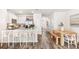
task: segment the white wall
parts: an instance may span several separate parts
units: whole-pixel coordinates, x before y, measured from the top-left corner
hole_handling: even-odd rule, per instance
[[[69,11],[68,10],[68,15],[70,15],[79,14],[79,10],[78,9],[74,9]]]
[[[43,16],[42,19],[41,26],[46,29],[49,28],[50,30],[50,24],[51,26],[50,19],[50,18]],[[48,26],[47,24],[48,21]]]
[[[68,16],[67,18],[67,13],[65,12],[57,12],[53,13],[53,21],[52,21],[54,29],[58,29],[59,28],[59,24],[62,22],[63,22],[65,30],[66,29],[70,29],[70,22]]]
[[[25,23],[26,17],[26,15],[18,15],[18,21],[16,22],[21,23]]]
[[[0,9],[0,30],[6,29],[6,24],[7,14],[7,10],[5,9]]]

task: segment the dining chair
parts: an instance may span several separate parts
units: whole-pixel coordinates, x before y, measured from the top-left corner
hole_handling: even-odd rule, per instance
[[[74,43],[76,49],[77,47],[77,39],[75,34],[71,35],[67,34],[65,34],[64,39],[66,40],[64,40],[67,44],[68,42],[68,47],[69,49],[71,44],[72,46]]]

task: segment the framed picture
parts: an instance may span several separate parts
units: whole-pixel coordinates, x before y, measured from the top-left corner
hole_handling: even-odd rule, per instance
[[[73,25],[79,25],[79,14],[74,14],[76,15],[71,15],[70,18],[70,24]]]

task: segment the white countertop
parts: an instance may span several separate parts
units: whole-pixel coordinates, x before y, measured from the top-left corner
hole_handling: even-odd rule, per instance
[[[37,35],[38,37],[36,30],[34,29],[22,29],[24,28],[20,29],[10,30],[1,30],[0,33],[0,39],[1,37],[0,42],[21,42],[19,41],[24,42],[38,42],[38,40]]]

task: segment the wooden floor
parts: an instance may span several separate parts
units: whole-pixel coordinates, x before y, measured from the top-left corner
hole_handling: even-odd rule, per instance
[[[20,43],[22,44],[18,43],[10,43],[8,46],[8,43],[4,43],[3,42],[2,47],[0,42],[0,49],[67,49],[67,45],[66,42],[64,47],[59,46],[61,45],[56,45],[53,39],[51,41],[49,34],[47,33],[45,33],[41,35],[38,35],[38,42],[36,43],[29,42],[27,43]],[[71,46],[70,49],[75,49],[75,47],[73,46]],[[78,47],[79,49],[79,44]]]

